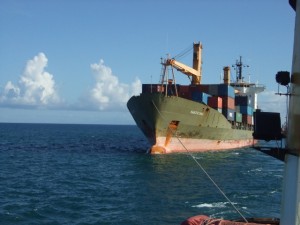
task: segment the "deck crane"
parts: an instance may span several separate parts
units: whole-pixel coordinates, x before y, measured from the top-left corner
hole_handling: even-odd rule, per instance
[[[171,66],[175,68],[179,71],[188,76],[191,76],[192,78],[191,84],[193,85],[197,85],[201,84],[202,72],[202,44],[200,43],[194,43],[193,48],[194,48],[193,61],[193,68],[190,67],[182,63],[177,61],[174,59],[167,59],[165,62],[165,66]]]

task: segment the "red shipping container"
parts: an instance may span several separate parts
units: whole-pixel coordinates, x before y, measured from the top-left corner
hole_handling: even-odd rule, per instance
[[[155,88],[157,91],[158,92],[164,92],[164,86],[160,85],[156,85],[158,86]]]
[[[210,96],[212,97],[208,97],[208,105],[213,108],[222,108],[222,98],[215,96]]]
[[[163,86],[160,84],[143,84],[142,87],[142,93],[152,93],[163,92],[164,90],[164,86]]]
[[[242,122],[245,123],[250,124],[248,125],[253,125],[253,121],[252,116],[244,114],[242,116]]]
[[[183,98],[190,99],[191,99],[191,93],[189,92],[179,92],[179,96]]]
[[[221,97],[222,99],[222,107],[225,108],[235,110],[235,103],[234,98],[230,97]]]
[[[180,87],[180,91],[178,92],[186,93],[190,92],[190,86],[188,85],[181,85]]]

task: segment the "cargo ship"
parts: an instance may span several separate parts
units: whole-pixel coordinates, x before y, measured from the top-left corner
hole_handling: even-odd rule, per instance
[[[236,71],[236,81],[231,83],[230,76],[230,66],[224,66],[223,83],[217,84],[201,84],[202,72],[202,43],[193,43],[193,67],[188,66],[173,58],[161,59],[162,69],[160,82],[155,84],[142,84],[142,94],[136,96],[132,96],[127,103],[127,107],[136,123],[148,140],[151,146],[148,152],[152,154],[162,154],[180,152],[197,152],[234,149],[252,145],[254,141],[252,136],[253,130],[253,113],[257,108],[257,94],[265,90],[265,86],[245,81],[242,72],[244,65],[241,57],[233,66]],[[188,77],[191,82],[187,85],[180,85],[176,83],[175,74],[175,69]]]

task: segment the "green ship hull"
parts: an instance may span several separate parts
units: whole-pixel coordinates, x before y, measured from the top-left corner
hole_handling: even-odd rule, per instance
[[[247,125],[236,127],[234,123],[228,121],[222,113],[215,109],[208,106],[208,105],[177,96],[167,96],[162,93],[142,93],[138,96],[134,96],[129,99],[127,106],[137,125],[147,138],[151,146],[149,151],[153,154],[159,154],[179,152],[199,152],[217,150],[223,150],[234,149],[252,145],[254,141],[252,137],[252,131]]]

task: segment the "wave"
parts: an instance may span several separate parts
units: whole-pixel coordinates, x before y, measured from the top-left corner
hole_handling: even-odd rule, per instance
[[[226,207],[231,203],[227,202],[217,202],[213,203],[203,203],[196,205],[191,206],[194,208],[224,208]],[[238,203],[233,203],[234,205]]]

